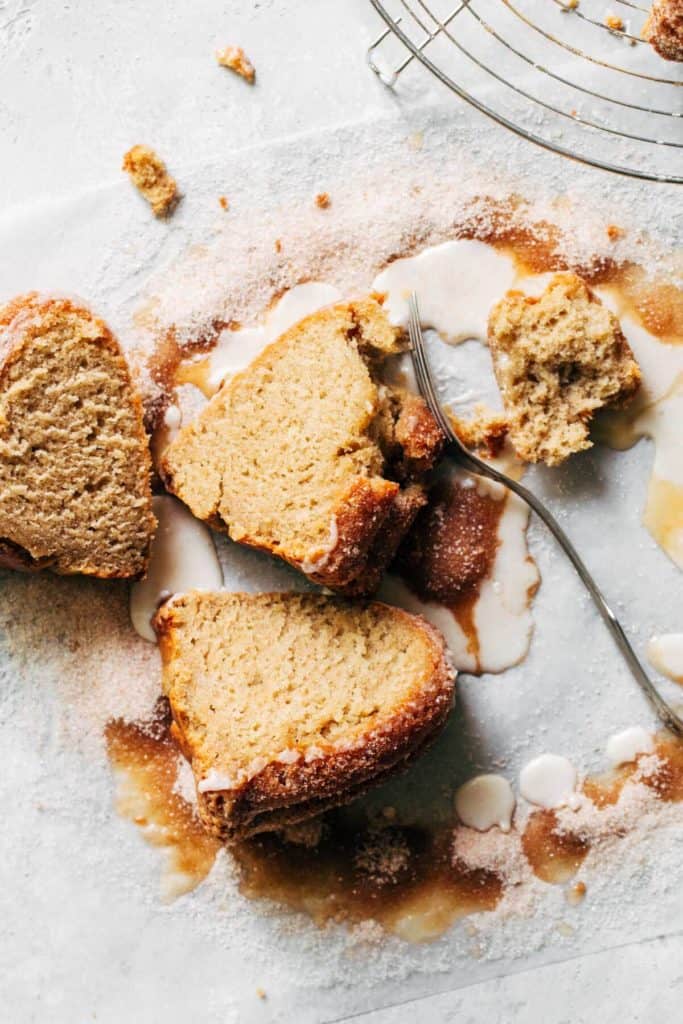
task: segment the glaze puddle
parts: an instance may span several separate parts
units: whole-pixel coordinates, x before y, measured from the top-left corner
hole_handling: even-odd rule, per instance
[[[462,856],[461,837],[483,835],[453,821],[431,825],[403,824],[391,813],[368,818],[359,803],[279,833],[263,834],[227,850],[239,872],[239,890],[248,898],[304,913],[320,926],[332,921],[352,924],[372,919],[387,932],[416,943],[433,940],[466,915],[495,910],[509,887],[504,871]],[[179,792],[179,771],[183,761],[168,732],[168,717],[158,717],[146,724],[112,721],[105,731],[109,756],[118,780],[117,811],[141,829],[145,841],[168,852],[162,887],[167,900],[197,888],[210,872],[222,845],[204,832],[195,810],[191,790]],[[489,832],[494,844],[519,844],[531,872],[546,884],[565,885],[576,875],[593,845],[593,836],[572,812],[541,809],[514,823],[511,833]],[[641,758],[605,775],[586,778],[580,792],[598,811],[615,807],[629,781],[643,783],[661,802],[683,801],[683,745],[668,733],[655,736],[654,763],[644,772]],[[618,839],[637,826],[616,822],[608,827]],[[604,837],[606,826],[601,824],[599,834]],[[579,883],[581,899],[586,885]]]
[[[533,627],[530,604],[539,582],[539,574],[526,546],[527,507],[498,484],[451,470],[444,473],[430,494],[429,504],[421,514],[390,575],[383,581],[379,598],[423,615],[444,633],[456,669],[473,673],[499,672],[522,661],[528,651]]]

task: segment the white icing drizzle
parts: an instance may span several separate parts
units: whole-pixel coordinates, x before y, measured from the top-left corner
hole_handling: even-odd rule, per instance
[[[616,766],[632,762],[636,759],[637,755],[651,753],[654,749],[654,741],[652,733],[640,726],[635,726],[626,729],[609,737],[606,746],[606,754],[610,761]]]
[[[506,833],[510,830],[515,801],[513,790],[507,779],[497,774],[483,774],[473,778],[461,786],[456,792],[454,800],[456,812],[461,822],[466,826],[479,831],[486,831],[496,826]]]
[[[214,394],[226,378],[244,369],[264,348],[297,322],[323,307],[339,300],[342,294],[330,284],[311,281],[296,286],[287,291],[282,297],[268,312],[260,325],[232,330],[228,328],[223,330],[208,358],[207,393]]]
[[[652,665],[661,673],[677,683],[683,683],[683,633],[676,634],[666,634],[652,638],[648,645],[648,657]]]
[[[499,673],[523,660],[529,648],[534,623],[530,609],[530,597],[539,582],[538,569],[528,553],[525,534],[530,512],[523,502],[494,482],[458,473],[456,477],[462,487],[476,486],[479,490],[502,500],[505,504],[498,524],[498,546],[490,576],[482,581],[473,614],[479,649],[477,656],[469,649],[471,642],[449,609],[437,603],[423,601],[400,579],[392,575],[385,576],[378,595],[379,599],[423,616],[444,634],[454,666],[461,671]]]
[[[486,339],[488,317],[491,307],[514,284],[516,272],[513,260],[486,243],[473,240],[458,240],[427,248],[417,255],[394,261],[373,281],[372,289],[386,295],[385,306],[391,322],[406,327],[408,318],[408,296],[414,289],[418,294],[421,319],[424,326],[434,328],[448,343],[457,343],[469,338]]]
[[[567,806],[574,810],[580,806],[580,799],[576,792],[577,774],[575,767],[566,757],[552,754],[542,754],[526,764],[520,773],[519,782],[521,795],[529,802],[538,806],[549,809]]]
[[[146,578],[131,585],[130,616],[134,628],[144,639],[155,642],[156,636],[150,621],[161,603],[174,594],[191,590],[218,590],[223,586],[222,573],[211,535],[207,527],[193,516],[183,504],[173,497],[164,495],[153,497],[153,509],[158,521],[157,531],[152,543],[150,559]]]

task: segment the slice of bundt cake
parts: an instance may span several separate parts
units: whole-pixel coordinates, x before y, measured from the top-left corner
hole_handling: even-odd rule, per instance
[[[590,422],[596,410],[628,400],[640,386],[640,371],[616,318],[599,300],[580,277],[571,273],[555,274],[540,297],[532,297],[512,290],[490,311],[488,337],[496,377],[509,425],[509,435],[518,454],[527,461],[558,465],[574,452],[591,447],[589,436]]]
[[[30,293],[0,309],[0,565],[23,569],[49,568],[63,574],[80,573],[102,577],[135,577],[144,573],[155,522],[152,512],[150,482],[151,464],[141,405],[119,345],[103,322],[67,299],[44,299]]]
[[[421,751],[444,723],[452,703],[455,676],[446,659],[443,639],[425,620],[381,603],[352,604],[342,599],[320,595],[193,592],[175,597],[160,609],[155,618],[163,664],[163,688],[169,699],[174,722],[173,731],[195,774],[201,818],[209,830],[229,842],[311,817],[330,807],[346,802],[402,767]]]
[[[349,594],[371,593],[424,499],[418,480],[435,461],[444,439],[423,401],[379,383],[382,362],[405,348],[404,336],[390,324],[374,298],[328,307],[299,322],[263,351],[247,369],[226,383],[192,424],[185,427],[167,449],[161,467],[167,487],[188,505],[196,516],[229,533],[233,540],[272,552],[296,566],[316,582]]]

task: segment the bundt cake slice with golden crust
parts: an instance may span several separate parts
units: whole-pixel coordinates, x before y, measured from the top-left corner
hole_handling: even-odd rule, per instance
[[[290,562],[316,582],[348,594],[371,593],[424,500],[418,479],[433,465],[444,439],[422,399],[381,384],[382,363],[405,348],[404,336],[389,323],[379,303],[372,299],[333,305],[302,320],[265,349],[249,367],[226,383],[193,422],[183,429],[167,449],[161,467],[167,487],[190,507],[194,515],[225,531],[236,541],[266,550]]]
[[[172,598],[155,616],[163,666],[163,688],[170,701],[174,733],[195,774],[201,818],[209,830],[229,842],[303,820],[333,806],[345,803],[406,765],[426,746],[445,722],[452,703],[455,676],[446,659],[444,642],[439,633],[422,618],[380,603],[352,603],[340,598],[289,593],[261,594],[192,592]]]
[[[103,577],[137,577],[144,572],[155,524],[151,502],[151,463],[141,404],[117,341],[102,321],[67,299],[43,299],[30,293],[0,309],[0,566],[28,570],[46,568],[65,574],[79,573]]]

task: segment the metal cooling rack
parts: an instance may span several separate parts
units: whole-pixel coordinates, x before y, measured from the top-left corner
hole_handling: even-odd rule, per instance
[[[463,100],[522,137],[558,154],[616,173],[646,180],[683,184],[683,65],[663,61],[639,35],[649,9],[647,0],[614,0],[611,9],[604,0],[581,0],[575,8],[565,0],[369,0],[387,26],[368,50],[368,64],[388,87],[396,88],[403,73],[416,60]],[[619,30],[607,24],[609,15],[622,21]]]

